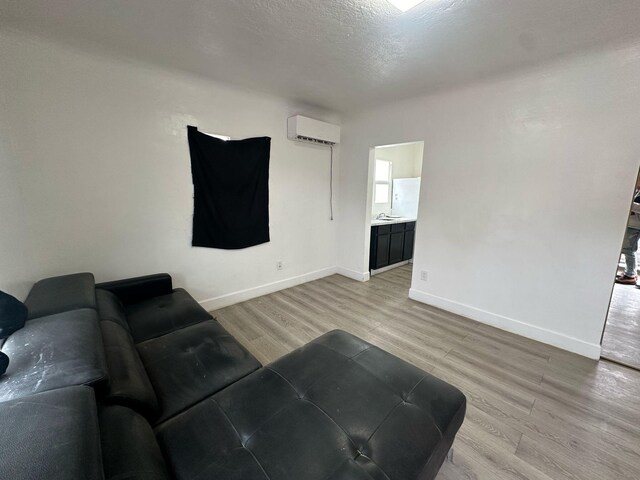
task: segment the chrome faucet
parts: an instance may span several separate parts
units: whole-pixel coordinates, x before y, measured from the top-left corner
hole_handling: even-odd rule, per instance
[[[386,217],[387,215],[384,213],[379,213],[376,217],[376,219],[381,219]]]

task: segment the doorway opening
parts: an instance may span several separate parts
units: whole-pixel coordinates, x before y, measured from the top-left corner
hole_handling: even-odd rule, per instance
[[[417,223],[424,148],[424,141],[407,143],[378,146],[371,149],[369,178],[370,182],[369,188],[371,201],[367,210],[367,223],[370,227],[370,236],[366,237],[369,244],[364,246],[369,253],[369,271],[371,276],[412,263]]]
[[[640,238],[640,173],[636,183],[623,242],[611,299],[601,343],[601,358],[640,370],[640,252],[638,252],[638,245]]]

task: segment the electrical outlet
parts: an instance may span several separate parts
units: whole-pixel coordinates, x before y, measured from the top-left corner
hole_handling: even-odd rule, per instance
[[[420,276],[421,280],[425,282],[427,281],[428,277],[428,272],[426,270],[422,270]]]
[[[281,261],[277,261],[276,264],[276,268],[278,271],[283,270],[283,262]]]

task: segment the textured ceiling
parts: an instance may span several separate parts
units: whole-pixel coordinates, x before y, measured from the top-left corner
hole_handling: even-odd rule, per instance
[[[427,0],[403,15],[385,0],[6,0],[0,0],[0,25],[25,30],[88,48],[100,49],[191,72],[214,79],[341,111],[355,110],[392,100],[425,93],[542,62],[563,55],[612,43],[629,41],[640,33],[640,0]]]

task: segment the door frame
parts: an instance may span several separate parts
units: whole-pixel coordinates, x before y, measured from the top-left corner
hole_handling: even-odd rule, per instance
[[[614,290],[616,284],[615,279],[618,269],[618,264],[616,262],[615,269],[607,307],[607,312],[601,334],[600,342],[600,346],[602,347],[604,336],[609,320],[611,306]],[[640,169],[639,169],[636,181],[627,212],[628,216],[635,198],[635,185],[637,185],[640,180]],[[620,246],[618,258],[618,262],[621,254],[622,247],[624,243],[624,237],[626,234],[626,226],[624,231],[623,236],[620,242]],[[614,360],[608,358],[602,357],[602,349],[601,349],[600,358],[604,358],[605,360],[614,362],[615,363],[621,363]],[[636,269],[638,266],[636,264]]]
[[[423,149],[421,164],[421,178],[424,171],[425,151],[426,140],[414,140],[401,142],[376,145],[369,147],[368,164],[368,168],[365,223],[365,252],[366,272],[370,274],[369,263],[371,244],[371,213],[373,201],[373,181],[375,177],[375,148],[390,147],[422,143]],[[365,281],[369,280],[371,276],[367,275]]]

